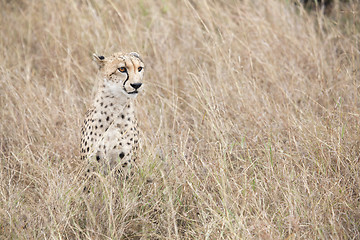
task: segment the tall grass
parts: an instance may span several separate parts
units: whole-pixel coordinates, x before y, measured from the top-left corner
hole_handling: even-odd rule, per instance
[[[273,0],[214,1],[208,0],[192,1],[142,0],[126,1],[69,1],[9,1],[1,0],[0,15],[0,239],[312,239],[360,239],[360,70],[360,6],[357,1],[335,2],[331,15],[325,16],[320,12],[308,12],[289,1]],[[138,51],[146,63],[145,91],[136,100],[142,143],[139,165],[132,179],[118,180],[97,174],[98,182],[90,194],[83,194],[81,172],[85,165],[79,158],[80,128],[85,111],[93,96],[97,70],[91,60],[92,52],[107,55],[117,51]]]

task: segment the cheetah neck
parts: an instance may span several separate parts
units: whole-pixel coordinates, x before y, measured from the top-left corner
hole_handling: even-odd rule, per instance
[[[110,103],[120,109],[121,107],[125,107],[127,105],[132,105],[133,99],[131,96],[127,96],[121,88],[118,89],[108,85],[109,84],[103,84],[100,88],[97,95],[96,94],[95,101],[96,103],[100,103],[100,105],[102,101],[104,105],[105,104],[104,102]]]
[[[102,119],[102,123],[105,130],[112,124],[124,121],[124,118],[128,119],[129,118],[136,120],[134,108],[133,98],[126,97],[124,94],[114,95],[112,90],[105,87],[107,86],[102,86],[99,90],[94,103],[94,115],[95,119]]]

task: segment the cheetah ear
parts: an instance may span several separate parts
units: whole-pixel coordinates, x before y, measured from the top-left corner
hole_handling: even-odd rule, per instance
[[[130,52],[129,55],[139,58],[140,58],[140,55],[136,52]]]
[[[130,52],[129,55],[132,56],[133,56],[137,58],[141,61],[143,62],[142,58],[140,56],[137,52]]]
[[[98,55],[94,53],[93,55],[93,59],[97,64],[99,67],[100,70],[104,65],[105,63],[105,57],[103,56],[98,56]]]

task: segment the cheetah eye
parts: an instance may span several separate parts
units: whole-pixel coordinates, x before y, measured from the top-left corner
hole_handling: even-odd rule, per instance
[[[126,68],[125,67],[121,67],[117,69],[121,72],[126,72]]]
[[[144,67],[138,67],[138,71],[141,72],[143,68]]]

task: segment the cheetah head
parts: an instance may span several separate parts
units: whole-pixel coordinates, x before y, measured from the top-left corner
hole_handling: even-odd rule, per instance
[[[136,97],[142,85],[145,67],[143,62],[138,53],[134,52],[124,54],[119,52],[108,57],[93,55],[94,59],[98,65],[102,76],[104,80],[104,85],[112,91],[114,95],[124,94],[128,97]]]

